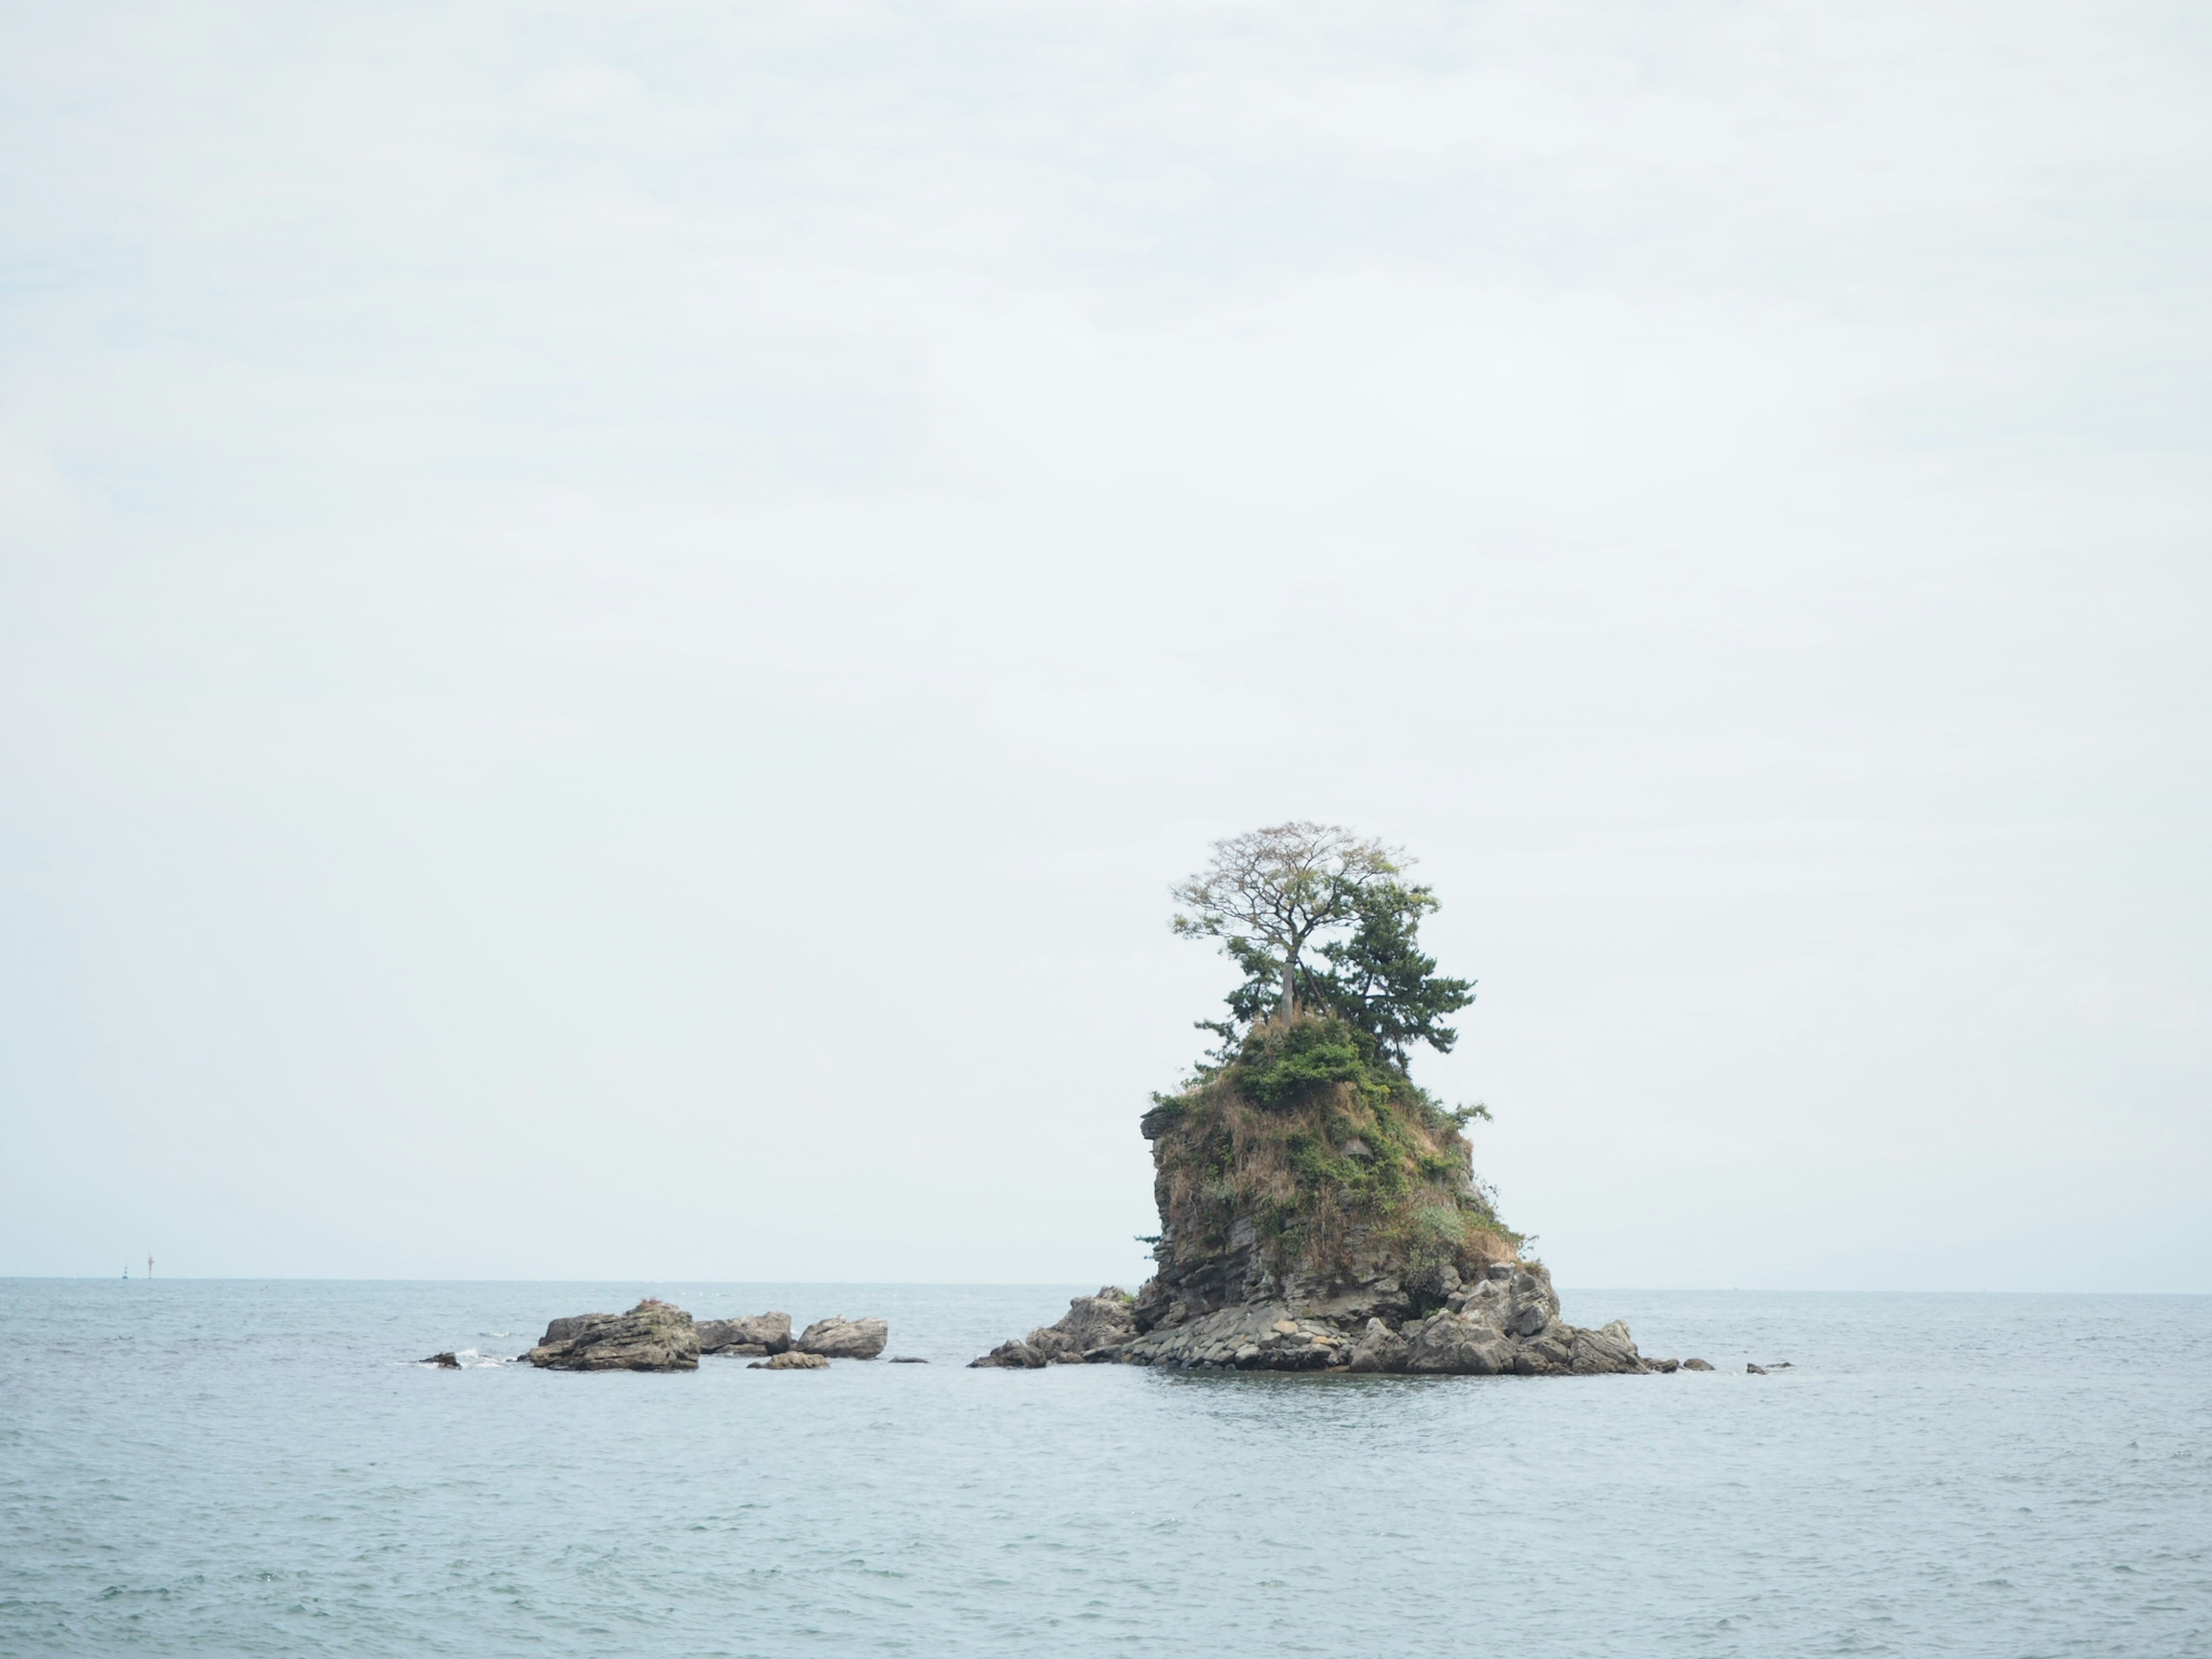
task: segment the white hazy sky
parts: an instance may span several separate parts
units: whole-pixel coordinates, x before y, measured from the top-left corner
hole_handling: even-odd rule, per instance
[[[1447,968],[1481,981],[1459,1051],[1416,1067],[1447,1098],[1488,1102],[1477,1163],[1568,1284],[2212,1290],[2212,651],[2211,10],[2131,0],[1401,3],[16,3],[0,6],[0,1273],[198,1274],[1136,1280],[1153,1218],[1138,1114],[1197,1051],[1228,967],[1166,932],[1167,890],[1217,836],[1291,815],[1341,821],[1411,847],[1447,905],[1430,930]]]

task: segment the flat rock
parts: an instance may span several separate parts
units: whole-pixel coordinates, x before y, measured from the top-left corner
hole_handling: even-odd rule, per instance
[[[817,1354],[792,1349],[749,1364],[746,1369],[762,1369],[775,1370],[826,1370],[830,1365],[829,1358]]]
[[[797,1352],[825,1358],[873,1359],[881,1354],[888,1340],[888,1322],[881,1318],[846,1319],[842,1316],[833,1316],[811,1323],[791,1345]]]
[[[557,1318],[550,1322],[544,1338],[525,1356],[534,1367],[567,1370],[630,1370],[662,1371],[696,1370],[700,1351],[698,1334],[690,1314],[657,1298],[646,1298],[625,1314],[591,1314]]]

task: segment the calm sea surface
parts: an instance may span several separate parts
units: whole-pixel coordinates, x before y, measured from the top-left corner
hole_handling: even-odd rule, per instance
[[[2202,1656],[2212,1654],[2212,1297],[1567,1291],[1565,1313],[1579,1323],[1626,1316],[1646,1353],[1709,1358],[1723,1375],[1550,1380],[1179,1376],[1109,1366],[1010,1374],[961,1368],[992,1342],[1056,1316],[1076,1288],[0,1280],[0,1654],[1214,1655],[1816,1656]],[[888,1316],[892,1349],[933,1362],[773,1375],[714,1358],[688,1376],[554,1375],[507,1364],[440,1372],[409,1363],[441,1348],[511,1358],[556,1314],[625,1306],[649,1290],[708,1317],[760,1311]],[[1748,1377],[1745,1360],[1794,1362],[1792,1370]]]

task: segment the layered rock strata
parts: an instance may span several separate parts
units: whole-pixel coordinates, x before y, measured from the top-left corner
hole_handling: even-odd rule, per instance
[[[823,1358],[872,1359],[881,1355],[888,1339],[888,1322],[881,1318],[848,1319],[834,1316],[811,1323],[790,1346],[799,1352]]]
[[[625,1314],[593,1313],[551,1320],[541,1341],[525,1356],[534,1367],[566,1370],[626,1370],[665,1371],[696,1370],[701,1349],[698,1332],[690,1313],[657,1299],[647,1297]]]

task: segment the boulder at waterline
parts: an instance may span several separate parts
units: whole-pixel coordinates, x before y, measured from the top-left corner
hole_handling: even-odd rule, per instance
[[[695,1323],[688,1312],[656,1298],[646,1298],[625,1314],[593,1313],[555,1319],[550,1322],[544,1339],[524,1357],[538,1368],[574,1370],[630,1370],[662,1371],[696,1370],[701,1346]]]
[[[790,1350],[749,1364],[746,1369],[761,1369],[775,1370],[827,1370],[830,1364],[829,1359],[820,1355],[795,1350]]]
[[[1070,1364],[1118,1358],[1121,1349],[1138,1335],[1133,1297],[1118,1286],[1103,1286],[1096,1296],[1073,1297],[1068,1313],[1052,1326],[1032,1329],[1027,1337],[1006,1343],[970,1364],[972,1368],[1036,1369],[1048,1364]]]
[[[826,1358],[873,1359],[882,1353],[888,1339],[888,1322],[880,1318],[848,1319],[836,1316],[811,1323],[791,1345],[799,1352]]]
[[[696,1322],[702,1354],[770,1355],[784,1352],[792,1346],[790,1315],[778,1310],[748,1317]]]

